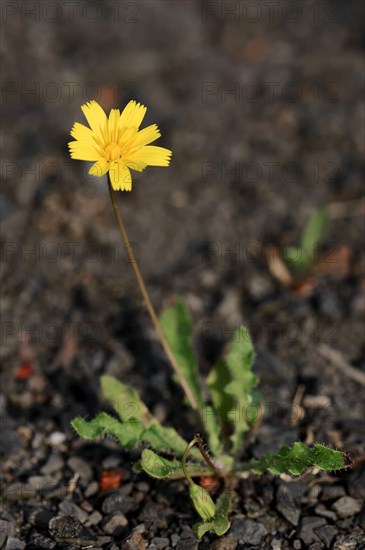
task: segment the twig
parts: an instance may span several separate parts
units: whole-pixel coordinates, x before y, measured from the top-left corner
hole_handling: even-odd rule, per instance
[[[321,343],[318,348],[319,353],[330,362],[333,366],[338,368],[341,372],[345,374],[350,378],[362,385],[365,386],[365,373],[361,372],[353,367],[348,363],[343,355],[338,351],[333,349],[326,345],[327,344]]]

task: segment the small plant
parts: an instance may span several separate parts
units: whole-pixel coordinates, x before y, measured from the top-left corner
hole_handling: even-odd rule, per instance
[[[285,260],[288,266],[296,277],[299,278],[307,275],[318,262],[320,258],[319,248],[323,241],[328,223],[328,216],[325,208],[318,206],[314,211],[304,227],[301,235],[299,244],[287,247],[285,255]]]
[[[189,443],[172,427],[163,426],[150,412],[135,390],[111,376],[101,376],[102,394],[112,405],[119,418],[101,411],[92,421],[77,416],[71,423],[79,437],[90,440],[107,435],[114,437],[125,449],[142,448],[141,459],[132,467],[135,473],[143,472],[156,479],[174,480],[186,478],[191,502],[201,520],[192,527],[198,540],[209,530],[219,536],[227,532],[230,526],[229,516],[235,485],[239,477],[250,472],[261,474],[267,471],[275,474],[290,473],[297,476],[309,468],[325,470],[340,470],[348,465],[344,454],[320,444],[310,447],[300,442],[263,455],[260,459],[242,462],[245,437],[259,418],[255,389],[259,380],[253,372],[254,350],[248,331],[242,326],[236,329],[228,354],[214,365],[204,381],[199,375],[198,363],[192,347],[193,327],[187,307],[179,299],[158,318],[153,307],[131,248],[113,190],[131,190],[132,184],[130,168],[141,171],[148,165],[167,166],[171,155],[169,150],[148,145],[160,136],[156,124],[139,131],[146,108],[131,101],[122,113],[113,108],[108,118],[96,101],[82,107],[91,129],[76,123],[71,134],[78,141],[70,143],[71,157],[81,160],[95,161],[90,173],[99,176],[108,173],[110,194],[115,215],[139,286],[154,326],[173,369],[175,377],[185,394],[187,404],[194,410],[196,421],[196,430],[203,431],[210,447],[213,457],[208,454],[201,436],[197,433]],[[215,503],[207,490],[193,480],[208,476],[223,487]],[[241,411],[238,420],[231,412]],[[255,412],[249,416],[248,410]]]

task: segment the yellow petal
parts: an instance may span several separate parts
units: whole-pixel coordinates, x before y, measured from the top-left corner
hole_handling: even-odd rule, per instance
[[[122,113],[120,117],[119,124],[119,128],[122,128],[124,126],[128,127],[133,126],[138,129],[144,118],[147,108],[144,106],[134,101],[130,101],[125,108]]]
[[[71,135],[75,140],[82,141],[86,142],[93,145],[95,144],[94,135],[91,129],[82,124],[75,122],[70,133]]]
[[[133,146],[143,146],[153,142],[161,136],[160,132],[156,124],[154,124],[149,126],[138,132],[137,136],[133,143]]]
[[[128,162],[142,162],[147,165],[154,166],[167,166],[169,165],[172,153],[170,150],[161,147],[153,146],[144,146],[137,151],[128,155]]]
[[[117,139],[118,125],[120,117],[120,113],[119,109],[111,109],[109,116],[108,122],[109,140],[112,141],[116,141]]]
[[[141,161],[131,160],[129,161],[128,159],[124,161],[127,167],[131,169],[136,171],[141,172],[147,167],[147,164]]]
[[[123,161],[118,161],[111,164],[109,171],[110,178],[112,186],[114,190],[131,191],[132,187],[132,180],[130,171]]]
[[[106,128],[107,118],[105,113],[101,106],[97,102],[93,100],[83,105],[81,108],[89,124],[91,129],[99,138],[103,136],[104,129]]]
[[[89,171],[89,174],[96,176],[96,177],[100,177],[104,175],[108,172],[109,168],[109,163],[107,160],[103,159],[98,161],[93,165]]]
[[[70,151],[71,158],[79,160],[92,161],[96,161],[102,158],[95,148],[95,147],[86,142],[77,141],[73,141],[68,143]]]

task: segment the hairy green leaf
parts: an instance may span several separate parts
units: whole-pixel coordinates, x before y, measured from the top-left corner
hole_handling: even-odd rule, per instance
[[[230,351],[226,358],[226,364],[230,374],[231,380],[225,388],[225,392],[233,398],[232,410],[230,416],[233,423],[233,427],[234,431],[231,437],[233,448],[233,452],[237,451],[242,446],[243,440],[243,434],[251,427],[247,418],[246,419],[245,411],[247,407],[252,401],[252,393],[258,381],[252,370],[252,366],[254,358],[254,350],[248,330],[245,327],[241,326],[235,331]]]
[[[204,411],[202,415],[202,419],[209,439],[209,445],[213,453],[219,455],[222,451],[222,445],[220,439],[220,423],[214,410],[212,406],[205,406]]]
[[[160,318],[161,327],[175,357],[180,367],[182,374],[194,397],[200,410],[202,406],[202,401],[199,382],[198,371],[196,359],[192,346],[192,321],[188,310],[185,304],[181,300],[176,300],[174,306],[164,311]]]
[[[225,362],[221,361],[213,366],[206,380],[207,385],[217,417],[222,425],[227,419],[228,414],[232,407],[232,397],[225,392],[225,388],[230,381],[230,373]]]
[[[141,459],[133,467],[133,471],[138,472],[142,470],[152,477],[159,479],[177,479],[184,478],[185,476],[181,466],[181,462],[175,459],[171,460],[160,456],[149,449],[144,449],[141,455]],[[187,472],[191,477],[196,476],[211,475],[212,471],[209,467],[189,462],[187,465]]]
[[[343,469],[347,466],[344,453],[329,448],[321,444],[315,444],[312,448],[300,442],[295,442],[292,447],[286,445],[282,447],[278,453],[268,452],[262,456],[259,460],[253,460],[249,462],[249,469],[256,474],[261,474],[268,471],[274,474],[280,474],[288,472],[294,475],[301,475],[308,467],[315,467],[324,470],[331,470],[331,471]]]
[[[226,533],[230,527],[230,522],[228,519],[228,515],[230,511],[232,495],[225,491],[217,498],[216,509],[216,513],[213,519],[206,522],[199,522],[193,526],[193,531],[195,536],[199,541],[203,536],[203,535],[209,531],[214,533],[219,536],[220,536]]]
[[[104,396],[111,404],[123,422],[130,420],[131,418],[135,418],[141,422],[141,424],[147,427],[150,423],[153,417],[144,403],[139,396],[137,391],[133,388],[125,384],[113,377],[108,375],[103,375],[101,378],[101,382],[102,392]]]
[[[150,444],[156,451],[164,451],[168,450],[173,452],[178,456],[182,456],[188,444],[172,427],[165,427],[152,415],[140,397],[137,391],[129,386],[110,376],[105,375],[101,377],[101,382],[103,394],[111,403],[118,414],[123,421],[137,420],[146,428],[141,435],[141,441]],[[193,453],[197,457],[198,455],[197,450]]]
[[[138,420],[135,419],[128,422],[123,423],[104,412],[97,415],[93,420],[87,421],[80,417],[78,417],[71,421],[71,424],[79,436],[88,440],[94,439],[102,435],[110,435],[116,438],[122,446],[128,449],[132,448],[140,442],[144,429]]]
[[[286,260],[292,264],[298,270],[304,271],[309,269],[312,265],[318,261],[318,246],[322,243],[328,221],[328,217],[325,208],[317,208],[305,226],[302,233],[299,247],[293,246],[288,248],[286,256]]]

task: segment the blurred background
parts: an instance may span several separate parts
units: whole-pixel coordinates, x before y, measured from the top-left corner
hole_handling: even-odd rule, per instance
[[[295,440],[320,440],[363,456],[364,320],[363,154],[364,138],[363,98],[364,4],[360,1],[193,1],[177,0],[38,2],[2,1],[2,155],[1,228],[2,299],[1,344],[4,481],[13,484],[51,475],[62,484],[78,469],[65,466],[73,452],[94,467],[89,482],[110,466],[107,459],[126,476],[130,460],[110,441],[88,449],[72,433],[68,422],[77,414],[92,415],[102,407],[98,379],[105,371],[136,386],[158,417],[180,427],[188,438],[195,432],[187,411],[175,409],[179,393],[147,317],[113,218],[106,181],[88,176],[89,164],[69,159],[67,144],[74,121],[85,123],[80,106],[94,98],[107,110],[122,107],[133,98],[149,108],[142,126],[157,122],[163,135],[157,144],[173,150],[172,166],[133,173],[133,192],[117,194],[132,245],[158,312],[177,295],[186,300],[194,320],[195,340],[203,376],[222,352],[238,322],[248,325],[257,349],[256,370],[261,378],[261,387],[271,420],[260,429],[254,453]],[[21,528],[17,536],[37,548],[40,527],[31,527],[20,501],[9,503],[7,522]],[[332,541],[358,526],[354,511],[332,537]],[[354,489],[350,489],[337,479],[338,498],[363,499]],[[122,536],[141,523],[136,507]],[[146,521],[146,541],[159,533],[156,523]],[[59,466],[42,470],[56,456]],[[188,521],[176,518],[176,533]],[[301,413],[293,419],[293,399]],[[105,518],[91,528],[98,532]],[[266,524],[267,545],[272,533]],[[52,503],[54,516],[59,502]]]

